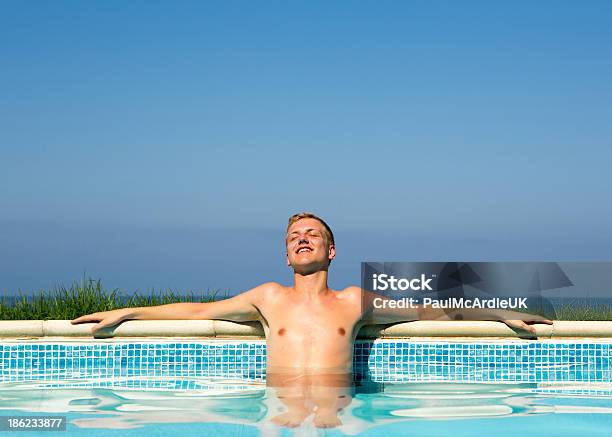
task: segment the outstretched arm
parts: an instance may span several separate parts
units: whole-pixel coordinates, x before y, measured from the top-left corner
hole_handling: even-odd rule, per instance
[[[500,321],[512,328],[529,332],[535,333],[535,329],[528,324],[535,323],[552,324],[552,321],[540,316],[508,310],[474,309],[438,309],[419,305],[409,308],[397,308],[388,304],[395,301],[389,298],[366,290],[360,289],[362,297],[362,322],[366,324],[389,324],[420,320],[489,320]]]
[[[74,324],[97,322],[91,329],[94,334],[102,328],[115,326],[126,320],[158,320],[181,319],[214,319],[234,321],[238,322],[255,321],[259,319],[259,313],[258,306],[265,296],[276,284],[272,283],[266,283],[230,298],[214,302],[200,303],[186,302],[147,307],[123,308],[115,310],[95,313],[82,316],[70,321]]]

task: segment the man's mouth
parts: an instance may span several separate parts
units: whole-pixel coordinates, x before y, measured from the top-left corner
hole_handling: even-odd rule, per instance
[[[298,254],[306,252],[312,252],[312,249],[309,247],[303,246],[305,247],[301,247],[295,252]]]

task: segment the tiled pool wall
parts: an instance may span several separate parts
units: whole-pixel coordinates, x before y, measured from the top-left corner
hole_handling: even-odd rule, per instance
[[[50,383],[69,380],[87,380],[87,387],[112,385],[115,380],[122,379],[135,388],[153,378],[186,378],[178,388],[190,388],[193,378],[234,379],[265,382],[266,349],[265,342],[260,340],[210,341],[185,340],[181,341],[45,342],[0,342],[0,383],[35,381]],[[611,359],[612,343],[604,341],[482,341],[419,341],[379,339],[372,341],[358,341],[355,345],[354,368],[360,379],[364,378],[376,382],[417,382],[520,383],[541,382],[560,383],[587,382],[608,383],[612,381]]]

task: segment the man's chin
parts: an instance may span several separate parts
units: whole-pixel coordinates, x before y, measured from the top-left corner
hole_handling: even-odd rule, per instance
[[[321,271],[327,271],[328,266],[318,262],[316,263],[292,264],[291,266],[296,274],[304,275],[309,275]]]

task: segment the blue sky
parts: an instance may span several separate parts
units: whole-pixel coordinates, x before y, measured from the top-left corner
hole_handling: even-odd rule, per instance
[[[282,259],[282,231],[289,214],[310,209],[327,219],[341,239],[331,286],[342,287],[359,280],[359,260],[481,259],[530,260],[612,260],[611,161],[612,157],[612,3],[605,1],[428,2],[424,1],[318,2],[87,2],[2,2],[0,19],[0,290],[35,289],[78,278],[84,269],[113,287],[247,288],[263,280],[290,280]]]

